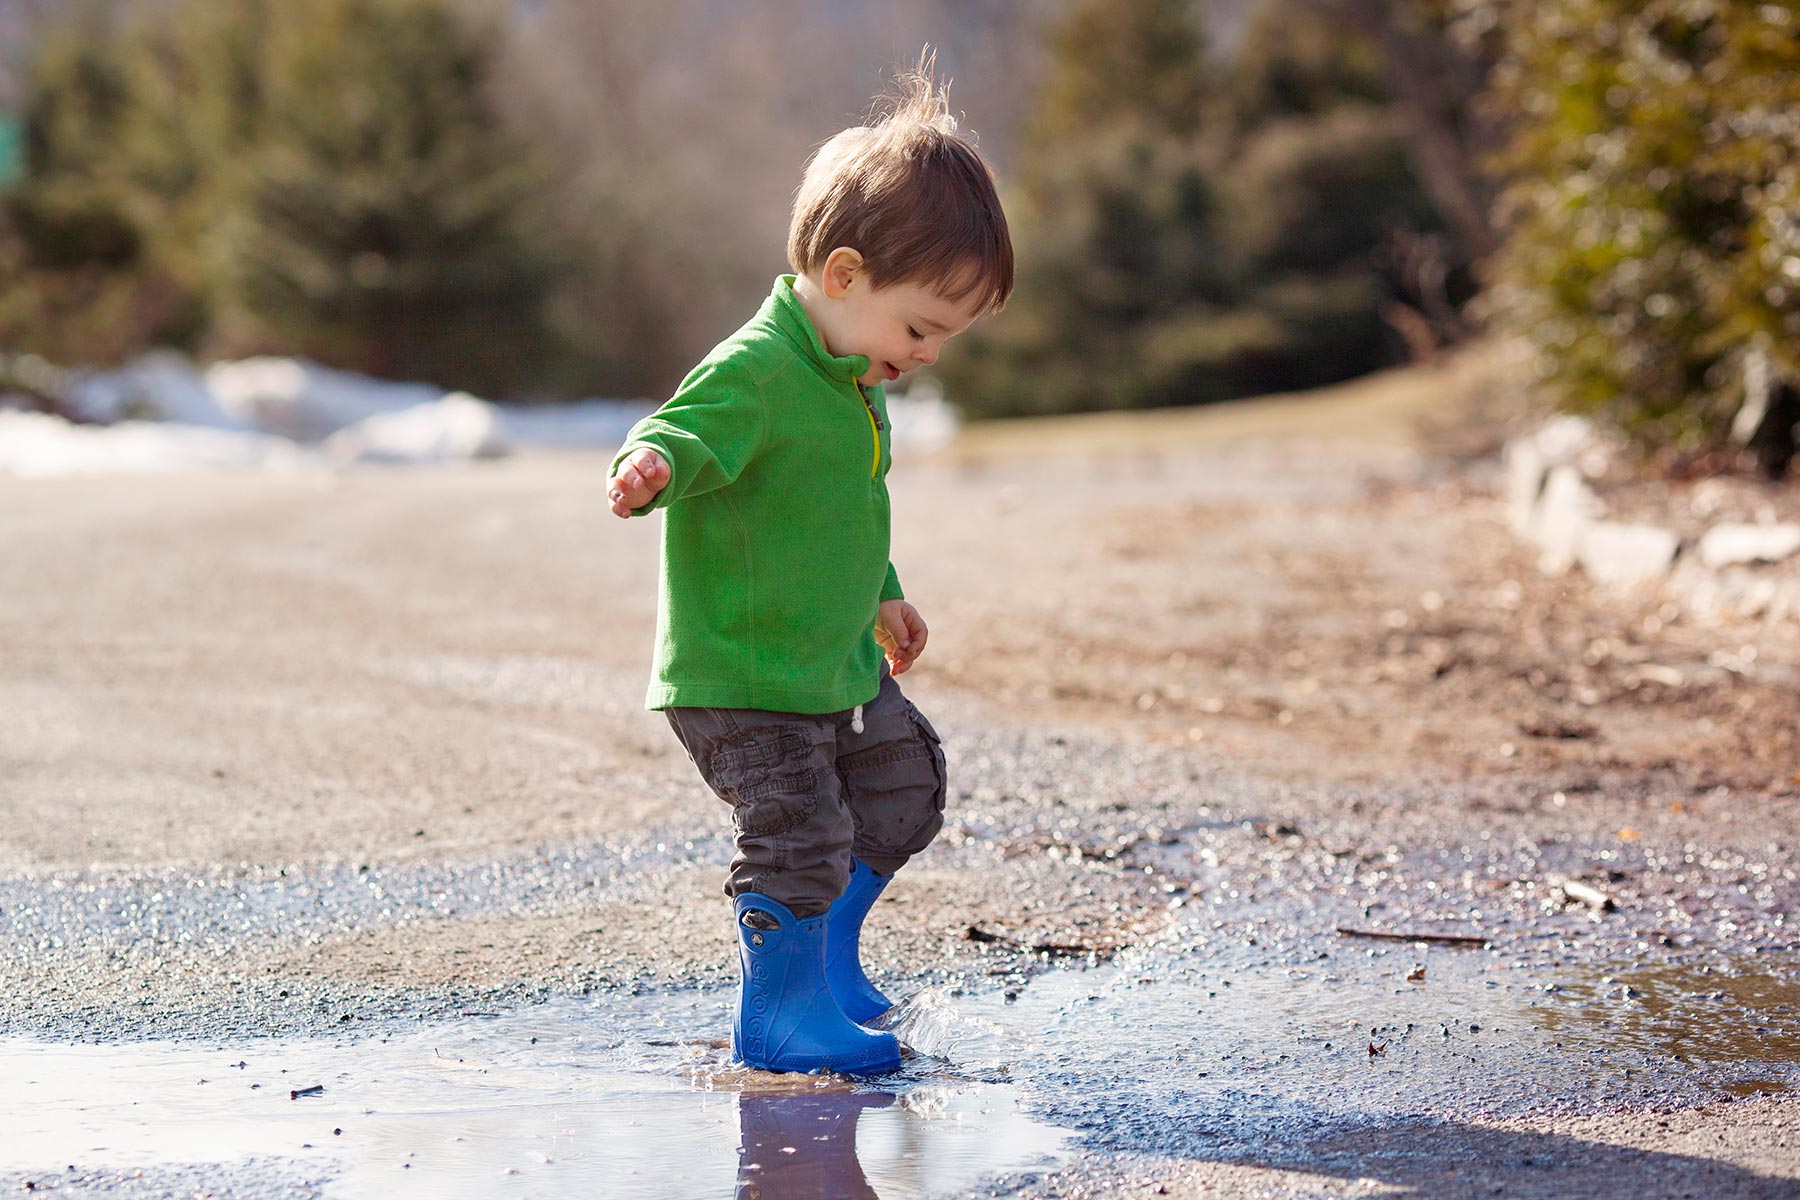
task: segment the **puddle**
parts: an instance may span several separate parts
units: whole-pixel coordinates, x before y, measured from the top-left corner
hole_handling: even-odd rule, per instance
[[[877,1087],[833,1077],[777,1076],[733,1067],[718,1035],[729,1029],[732,997],[712,992],[564,1002],[428,1026],[380,1039],[238,1040],[217,1050],[167,1042],[94,1047],[0,1039],[0,1187],[64,1171],[211,1164],[296,1171],[343,1200],[599,1194],[610,1197],[733,1196],[778,1200],[980,1194],[979,1180],[1052,1162],[1076,1134],[1085,1148],[1307,1165],[1358,1127],[1422,1117],[1440,1121],[1659,1106],[1800,1089],[1800,962],[1751,959],[1557,966],[1486,951],[1427,946],[1231,948],[1192,928],[1166,944],[1123,952],[1106,968],[1051,971],[1009,991],[918,993],[886,1019],[916,1054]]]
[[[654,1016],[566,1001],[377,1040],[242,1041],[217,1050],[167,1042],[72,1047],[0,1038],[0,1076],[10,1081],[0,1105],[0,1175],[49,1181],[65,1170],[268,1162],[313,1180],[331,1197],[432,1198],[591,1194],[611,1197],[732,1196],[741,1183],[766,1200],[923,1195],[962,1188],[991,1173],[1042,1163],[1059,1153],[1066,1135],[1025,1115],[1013,1085],[971,1076],[943,1059],[920,1057],[876,1091],[836,1077],[778,1076],[731,1067],[723,1047],[680,1039],[697,1031],[729,1028],[729,1011],[717,996],[659,1000]],[[292,1096],[318,1084],[322,1093]]]
[[[1678,1060],[1726,1064],[1766,1062],[1800,1063],[1800,968],[1781,976],[1701,964],[1640,967],[1626,964],[1598,977],[1556,986],[1567,1006],[1543,1011],[1545,1028],[1592,1034],[1597,1025],[1607,1041]]]
[[[1311,1129],[1419,1116],[1448,1120],[1690,1104],[1732,1095],[1787,1091],[1800,1083],[1800,964],[1754,960],[1755,967],[1653,965],[1548,967],[1482,951],[1407,944],[1321,953],[1316,945],[1285,960],[1216,947],[1197,953],[1195,939],[1175,948],[1127,951],[1107,968],[1042,975],[1011,1000],[992,994],[957,999],[964,1020],[1026,1031],[1055,1054],[1022,1055],[1016,1074],[1047,1119],[1082,1131],[1086,1142],[1103,1148],[1228,1157],[1246,1147],[1303,1147]]]

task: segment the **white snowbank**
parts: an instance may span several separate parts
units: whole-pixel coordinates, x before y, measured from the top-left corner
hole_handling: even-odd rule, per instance
[[[296,470],[321,462],[319,456],[282,437],[253,431],[226,430],[171,423],[130,420],[109,426],[77,425],[55,416],[31,412],[0,411],[0,471],[27,477],[49,477],[121,473],[177,471],[197,467],[212,467]]]
[[[322,441],[338,431],[380,415],[400,412],[443,400],[446,391],[428,384],[390,382],[326,368],[299,359],[261,357],[212,365],[205,372],[206,385],[224,411],[242,425],[282,435],[298,441]]]
[[[67,397],[70,410],[87,421],[106,425],[133,419],[165,421],[223,429],[245,429],[253,427],[225,409],[203,375],[181,354],[170,351],[151,351],[120,370],[77,374]]]
[[[323,443],[326,454],[339,462],[418,463],[460,461],[501,456],[510,449],[497,408],[462,392],[437,400],[421,403],[399,411],[368,416],[331,434]]]
[[[464,393],[448,394],[432,385],[381,381],[296,359],[269,357],[217,363],[201,371],[176,352],[156,350],[115,371],[77,373],[65,396],[68,407],[86,424],[0,408],[0,472],[35,476],[174,470],[195,466],[270,468],[347,463],[446,463],[505,455],[515,445],[609,448],[621,444],[630,427],[657,406],[640,401],[586,401],[571,405],[497,406]],[[889,400],[895,450],[903,453],[934,450],[956,438],[960,418],[933,381],[923,379]]]
[[[499,409],[507,437],[515,444],[524,445],[593,448],[613,448],[622,444],[628,431],[638,420],[654,411],[657,406],[648,402],[591,400],[567,404],[538,406],[503,406]]]

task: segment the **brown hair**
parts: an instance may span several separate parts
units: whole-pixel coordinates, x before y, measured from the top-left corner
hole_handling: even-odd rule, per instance
[[[1012,291],[1014,263],[1008,227],[989,168],[959,130],[947,102],[948,82],[940,89],[933,76],[935,54],[927,47],[916,68],[898,73],[895,90],[877,99],[874,124],[848,128],[826,141],[809,160],[794,205],[788,240],[788,261],[801,274],[820,268],[833,249],[847,246],[861,253],[872,287],[910,281],[932,287],[946,300],[958,304],[976,296],[978,314],[1001,308]]]

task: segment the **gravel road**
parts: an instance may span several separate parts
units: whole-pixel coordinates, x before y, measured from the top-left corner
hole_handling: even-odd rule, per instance
[[[1412,419],[1467,382],[1449,370],[1215,412],[976,429],[947,451],[897,466],[895,562],[933,637],[907,688],[945,735],[955,780],[945,837],[889,891],[867,943],[897,982],[999,1004],[1070,978],[1113,979],[1096,1012],[1162,1021],[1207,977],[1339,1003],[1363,1059],[1410,1070],[1414,1099],[1305,1058],[1315,1031],[1185,1010],[1160,1047],[1192,1031],[1194,1060],[1179,1066],[1148,1043],[1113,1060],[1098,1026],[1025,1075],[1040,1115],[1078,1134],[1075,1157],[1052,1171],[990,1179],[979,1195],[1800,1196],[1800,955],[1795,945],[1800,639],[1792,629],[1690,627],[1646,597],[1620,599],[1538,575],[1503,534],[1492,463],[1422,449]],[[728,988],[725,816],[642,698],[654,614],[656,526],[604,514],[600,455],[536,452],[464,469],[0,481],[0,1035],[62,1042],[299,1037],[402,1028],[564,996],[636,998]],[[1545,1032],[1469,1052],[1454,1072],[1419,1030],[1448,1043],[1493,986],[1515,1009],[1551,994],[1592,1061],[1586,1075],[1545,1054]],[[155,1172],[64,1181],[66,1194],[173,1194],[194,1178]],[[1338,927],[1489,938],[1487,949],[1365,940]],[[217,1195],[290,1195],[278,1174],[216,1177]],[[1396,1018],[1371,986],[1433,987]],[[1345,1104],[1312,1104],[1319,1078],[1344,1085]],[[1575,899],[1568,881],[1604,892],[1605,912]],[[1722,670],[1717,651],[1759,650]]]

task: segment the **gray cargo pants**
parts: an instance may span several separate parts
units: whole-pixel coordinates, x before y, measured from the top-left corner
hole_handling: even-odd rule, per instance
[[[664,710],[668,721],[709,787],[732,807],[737,848],[725,888],[728,897],[754,891],[783,903],[800,918],[823,914],[847,886],[852,854],[879,873],[890,874],[926,847],[942,828],[946,791],[945,759],[936,732],[884,671],[877,697],[862,707],[862,732],[853,729],[854,710],[805,714],[746,709],[679,707]]]

